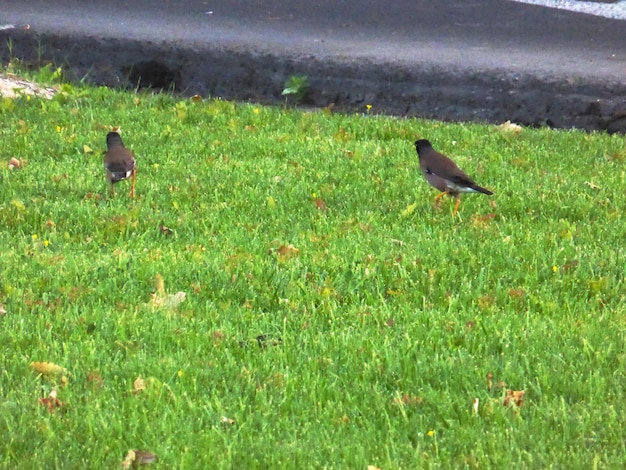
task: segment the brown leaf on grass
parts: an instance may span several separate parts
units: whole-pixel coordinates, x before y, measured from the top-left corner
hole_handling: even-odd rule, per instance
[[[317,209],[322,210],[326,210],[327,208],[326,204],[325,204],[324,200],[323,200],[319,198],[315,199],[315,202]]]
[[[37,372],[41,374],[50,376],[54,375],[58,375],[67,374],[67,370],[66,369],[51,362],[31,362],[30,367]]]
[[[200,95],[196,94],[191,97],[191,101],[194,103],[198,103],[202,102],[202,97]]]
[[[279,255],[283,257],[288,258],[292,256],[297,256],[299,253],[299,251],[294,245],[291,244],[287,245],[282,245],[276,250],[278,254]]]
[[[507,388],[506,392],[506,396],[504,398],[503,405],[506,407],[514,405],[518,407],[522,406],[525,393],[525,390],[517,391],[512,390]]]
[[[142,465],[149,465],[158,462],[158,456],[150,451],[130,449],[127,453],[126,458],[122,461],[121,465],[124,470],[133,469],[137,468]]]
[[[417,406],[423,404],[423,398],[419,396],[407,394],[403,394],[403,395],[394,399],[394,404],[404,406]]]
[[[512,124],[510,120],[507,120],[507,121],[496,127],[501,131],[516,134],[517,134],[521,133],[522,129],[522,127],[514,123],[513,122]]]
[[[21,166],[21,162],[17,159],[14,157],[12,157],[9,162],[8,167],[11,170],[22,167]]]
[[[509,296],[513,298],[519,298],[524,296],[526,294],[525,293],[524,289],[520,288],[516,289],[512,288],[509,291]]]
[[[144,379],[142,379],[140,375],[133,383],[133,394],[136,395],[145,390],[146,390],[146,385]]]
[[[89,373],[87,378],[89,383],[98,388],[102,388],[103,384],[103,379],[99,372],[95,371],[93,371]]]
[[[335,103],[331,102],[329,105],[323,108],[322,109],[323,113],[328,116],[332,115],[333,109],[335,107]]]
[[[3,304],[1,302],[0,304],[0,316],[4,316],[8,313],[7,312],[4,308]]]
[[[151,294],[151,305],[154,307],[160,307],[174,309],[178,307],[186,298],[186,293],[181,291],[174,294],[166,294],[165,290],[163,277],[158,273],[155,277],[155,292]]]
[[[494,305],[495,301],[495,299],[493,295],[485,295],[478,298],[478,302],[477,302],[480,309],[483,310],[488,309]]]
[[[186,292],[179,291],[174,294],[169,294],[163,299],[162,306],[172,309],[176,308],[182,303],[186,300]]]
[[[46,407],[51,414],[57,409],[59,409],[66,405],[57,398],[57,392],[53,389],[50,393],[47,398],[39,398],[39,404]]]
[[[389,317],[385,323],[385,326],[390,327],[390,328],[394,326],[395,325],[395,321],[393,317]]]
[[[601,189],[600,186],[599,186],[592,182],[586,182],[584,183],[592,189],[596,190]]]
[[[234,419],[226,417],[227,416],[222,416],[221,419],[221,424],[225,426],[233,426],[236,422]]]
[[[626,152],[614,152],[609,154],[608,153],[607,158],[611,161],[620,163],[626,159]]]
[[[479,398],[475,398],[473,401],[473,409],[475,413],[478,413],[479,409]]]
[[[170,236],[174,234],[175,233],[174,230],[164,225],[161,225],[159,229],[160,229],[160,233],[165,236]]]
[[[491,220],[495,218],[496,214],[494,213],[488,213],[490,214],[479,215],[477,214],[472,216],[472,222],[474,226],[483,227],[487,225],[491,222]]]
[[[493,375],[490,371],[486,376],[487,382],[487,387],[489,392],[491,392],[493,385]]]
[[[576,259],[571,260],[567,261],[565,265],[563,265],[563,268],[562,268],[564,272],[567,272],[574,269],[578,267],[579,263],[580,262]]]

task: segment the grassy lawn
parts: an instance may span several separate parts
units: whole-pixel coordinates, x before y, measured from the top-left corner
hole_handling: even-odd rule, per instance
[[[0,384],[0,468],[118,468],[130,448],[154,452],[160,460],[149,468],[384,468],[623,468],[626,461],[624,426],[626,419],[626,293],[624,282],[626,259],[626,146],[623,136],[525,129],[518,134],[491,126],[381,117],[310,112],[206,100],[200,102],[168,96],[116,92],[105,88],[69,88],[51,101],[34,98],[0,99],[0,246],[0,282],[2,366]],[[442,200],[442,211],[433,210],[434,191],[421,176],[413,140],[425,137],[495,195],[465,195],[457,217],[452,219],[453,199]],[[105,136],[112,126],[121,126],[125,144],[135,152],[138,166],[136,200],[128,197],[129,182],[121,182],[110,196],[102,164]],[[8,169],[12,156],[22,161],[21,168]]]

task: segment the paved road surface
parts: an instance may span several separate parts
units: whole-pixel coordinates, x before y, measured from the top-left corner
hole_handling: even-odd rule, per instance
[[[355,0],[246,0],[139,0],[129,1],[49,0],[0,0],[0,24],[16,24],[16,28],[0,32],[0,58],[8,60],[7,37],[12,36],[12,54],[34,60],[43,52],[44,59],[62,63],[76,75],[102,84],[132,86],[134,82],[168,87],[173,81],[179,91],[266,102],[280,101],[284,80],[291,74],[309,75],[312,85],[311,104],[323,106],[333,102],[342,109],[363,109],[366,103],[383,112],[457,120],[472,119],[494,121],[513,119],[526,124],[546,123],[561,127],[602,128],[610,115],[626,105],[626,22],[503,0],[395,0],[391,1]],[[18,27],[29,23],[27,32]]]

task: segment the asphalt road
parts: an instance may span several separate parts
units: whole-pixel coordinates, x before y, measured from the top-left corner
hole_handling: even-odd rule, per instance
[[[313,87],[309,104],[323,106],[334,102],[339,109],[358,110],[369,104],[381,112],[455,120],[482,120],[494,122],[509,119],[527,124],[596,129],[611,125],[610,116],[626,106],[626,22],[503,0],[396,0],[387,2],[368,0],[329,1],[283,0],[139,0],[129,1],[45,0],[28,1],[0,0],[0,24],[13,24],[17,27],[0,31],[0,58],[5,62],[11,54],[32,63],[51,60],[63,65],[73,77],[113,86],[151,85],[165,88],[172,86],[183,93],[268,102],[284,101],[280,94],[285,80],[290,74],[309,75]]]

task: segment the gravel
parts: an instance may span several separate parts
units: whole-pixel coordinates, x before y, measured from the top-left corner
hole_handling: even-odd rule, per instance
[[[622,0],[615,3],[605,3],[594,1],[560,0],[512,0],[521,3],[539,5],[552,8],[563,9],[587,14],[622,20],[626,20],[626,1]]]

